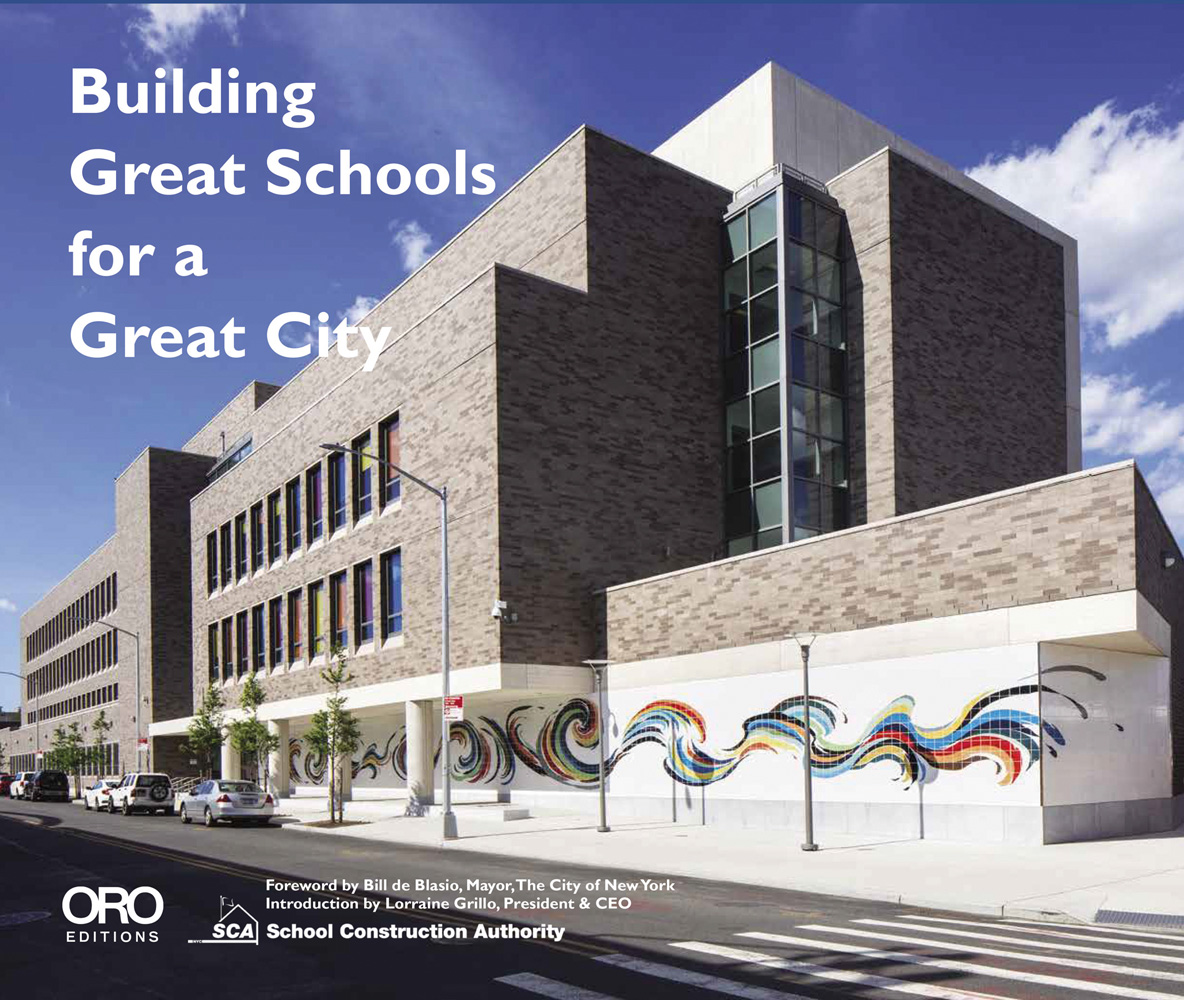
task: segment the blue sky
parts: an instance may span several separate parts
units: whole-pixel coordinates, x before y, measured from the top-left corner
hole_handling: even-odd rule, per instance
[[[18,669],[18,615],[113,531],[113,479],[148,444],[177,448],[248,380],[286,381],[302,363],[275,356],[263,341],[267,321],[282,309],[339,313],[386,292],[489,202],[476,196],[272,196],[266,192],[265,154],[278,147],[298,149],[303,163],[332,158],[344,147],[363,163],[450,161],[457,146],[494,165],[501,191],[584,121],[648,150],[770,58],[1068,230],[1081,245],[1087,465],[1136,454],[1179,533],[1184,531],[1184,91],[1184,7],[1114,6],[497,6],[93,5],[0,6],[0,297],[7,329],[0,339],[0,438],[8,445],[0,509],[0,669]],[[165,63],[207,79],[211,67],[237,66],[243,80],[316,81],[315,125],[296,131],[270,116],[71,115],[71,67],[99,67],[113,82],[146,80]],[[116,150],[121,162],[221,163],[231,153],[247,166],[248,193],[240,197],[86,196],[68,180],[72,158],[92,146]],[[116,313],[118,323],[220,326],[233,316],[249,330],[243,359],[83,358],[68,342],[72,321],[91,309]],[[72,277],[66,246],[79,229],[92,229],[96,242],[156,244],[158,256],[143,277]],[[179,243],[201,244],[211,273],[200,280],[174,277],[171,249]],[[0,676],[0,705],[16,703],[16,682]]]

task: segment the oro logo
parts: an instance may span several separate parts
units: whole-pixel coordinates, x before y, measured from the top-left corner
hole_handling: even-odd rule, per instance
[[[109,913],[114,913],[118,922],[126,925],[130,922],[142,925],[155,923],[162,916],[164,905],[162,896],[154,887],[142,886],[129,892],[121,887],[100,887],[97,891],[85,886],[78,886],[67,891],[62,900],[62,907],[65,917],[73,924],[107,923]],[[84,901],[78,901],[76,897],[83,897]]]

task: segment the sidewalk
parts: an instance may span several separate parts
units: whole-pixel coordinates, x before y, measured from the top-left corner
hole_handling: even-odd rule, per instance
[[[340,830],[285,824],[290,829],[315,835],[359,837],[388,843],[427,846],[668,875],[693,877],[1009,917],[1095,922],[1098,910],[1184,917],[1184,827],[1172,833],[1098,842],[1031,847],[997,846],[928,841],[877,841],[852,836],[820,836],[821,850],[811,855],[799,850],[799,832],[733,829],[687,825],[627,823],[615,824],[611,833],[599,834],[589,817],[558,813],[509,822],[486,819],[496,806],[464,803],[456,807],[460,840],[441,844],[439,817],[404,818],[402,799],[348,802],[345,819],[366,821]],[[323,799],[284,799],[279,812],[300,820],[325,818]]]

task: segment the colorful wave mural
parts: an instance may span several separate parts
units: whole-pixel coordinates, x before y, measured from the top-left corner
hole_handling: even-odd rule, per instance
[[[961,770],[981,761],[993,764],[1001,786],[1011,785],[1040,759],[1043,739],[1051,756],[1067,744],[1059,728],[1024,710],[1004,706],[1007,700],[1039,693],[1066,699],[1085,720],[1089,714],[1081,703],[1049,685],[1033,682],[977,694],[947,723],[933,728],[918,726],[913,717],[917,701],[910,695],[899,696],[873,715],[856,738],[842,743],[831,738],[837,727],[850,721],[837,704],[823,697],[810,697],[811,767],[816,777],[832,778],[882,762],[896,765],[896,779],[906,788],[936,772]],[[450,738],[455,747],[451,768],[454,780],[471,783],[512,783],[519,763],[535,774],[569,786],[594,785],[599,778],[594,753],[599,732],[597,706],[586,698],[573,698],[549,713],[543,706],[520,705],[507,712],[504,725],[489,717],[452,724]],[[705,717],[691,705],[677,700],[657,700],[643,707],[627,722],[619,745],[605,760],[609,774],[628,756],[648,743],[664,749],[663,769],[675,780],[687,786],[705,786],[727,779],[750,755],[764,753],[800,755],[806,742],[805,701],[794,695],[743,721],[741,739],[725,749],[711,751]],[[371,742],[353,764],[354,777],[366,771],[373,779],[388,765],[401,780],[406,778],[406,734],[396,729],[381,750]],[[293,781],[319,783],[324,779],[324,761],[304,752],[300,738],[289,742],[290,770]],[[1055,670],[1083,674],[1103,683],[1106,675],[1088,668],[1065,664]],[[538,727],[533,740],[525,734]]]

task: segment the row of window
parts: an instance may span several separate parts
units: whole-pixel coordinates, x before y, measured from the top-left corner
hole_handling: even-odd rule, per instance
[[[266,567],[278,563],[285,553],[290,555],[324,537],[327,519],[329,534],[344,528],[351,518],[355,524],[372,513],[374,502],[374,463],[369,456],[372,435],[368,431],[351,441],[355,454],[347,454],[333,453],[278,489],[206,537],[207,594],[211,595]],[[400,464],[400,426],[397,413],[379,424],[378,503],[383,508],[401,499],[401,477],[390,472],[386,463]],[[327,469],[328,493],[323,488],[323,469]]]
[[[118,700],[118,682],[107,685],[36,709],[27,713],[26,725],[30,725],[39,722],[45,722],[58,717],[105,705]]]
[[[343,570],[257,605],[208,625],[208,658],[209,678],[212,683],[240,678],[253,671],[273,670],[327,654],[336,646],[351,652],[373,641],[375,636],[375,597],[373,560],[354,565],[351,571]],[[394,549],[379,556],[378,618],[382,642],[403,634],[402,550]]]
[[[120,773],[119,744],[112,742],[89,748],[90,759],[83,771],[84,774],[111,775]],[[42,761],[38,761],[35,753],[13,754],[9,759],[8,767],[12,773],[37,770],[41,764],[49,762],[50,755],[44,755]]]
[[[28,700],[46,694],[118,664],[118,633],[109,629],[51,662],[29,673],[25,679]]]
[[[52,618],[29,634],[26,639],[26,663],[85,628],[88,622],[105,616],[117,608],[117,574],[112,573]]]

